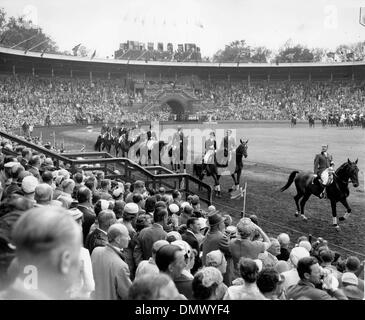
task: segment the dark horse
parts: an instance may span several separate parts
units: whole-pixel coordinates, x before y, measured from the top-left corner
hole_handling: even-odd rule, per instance
[[[242,161],[243,157],[247,158],[248,140],[244,141],[240,138],[240,145],[236,149],[235,154],[232,155],[232,159],[229,163],[227,157],[222,156],[223,150],[219,150],[214,158],[214,163],[203,165],[205,164],[193,164],[193,172],[197,175],[200,180],[203,180],[205,174],[204,170],[205,168],[207,176],[211,176],[214,180],[215,185],[214,187],[215,195],[220,196],[220,186],[219,182],[221,174],[220,171],[228,170],[231,174],[231,176],[234,182],[232,189],[237,190],[239,189],[240,179],[242,173],[243,165]],[[225,159],[225,161],[217,161],[217,156],[219,160],[220,159]]]
[[[96,142],[94,146],[94,150],[99,152],[105,149],[106,149],[108,153],[110,153],[111,147],[113,144],[114,139],[110,132],[105,132],[104,134],[100,134],[98,137]]]
[[[333,224],[337,231],[339,227],[337,223],[337,217],[336,204],[340,201],[347,210],[347,212],[344,216],[339,218],[340,222],[346,220],[349,216],[351,212],[351,209],[348,204],[346,199],[349,195],[349,190],[348,185],[350,180],[355,188],[359,186],[358,177],[358,169],[357,164],[358,160],[351,162],[348,158],[348,161],[342,164],[333,175],[333,181],[330,185],[326,187],[327,197],[331,203],[333,220]],[[312,184],[313,178],[313,173],[300,173],[297,171],[293,171],[290,175],[287,184],[279,190],[283,192],[290,187],[294,180],[297,191],[297,193],[294,197],[297,209],[295,216],[301,215],[304,220],[308,220],[304,213],[304,205],[312,194],[319,197],[323,190],[323,187],[317,182]],[[299,201],[302,197],[302,199],[299,208]]]

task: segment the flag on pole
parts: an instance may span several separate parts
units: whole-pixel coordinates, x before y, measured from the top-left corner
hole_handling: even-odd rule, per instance
[[[360,14],[359,23],[363,26],[365,26],[365,7],[360,7]]]
[[[92,60],[94,58],[96,54],[96,50],[95,50],[91,57]]]
[[[77,45],[72,49],[74,56],[78,55],[77,54],[77,50],[78,51],[81,45],[81,43]]]

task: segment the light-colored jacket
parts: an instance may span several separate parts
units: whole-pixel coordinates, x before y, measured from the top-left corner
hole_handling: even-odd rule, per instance
[[[130,274],[128,265],[123,260],[120,253],[113,247],[108,244],[106,247],[96,247],[93,251],[91,257],[93,272],[95,283],[95,291],[94,298],[97,300],[124,300],[128,298],[128,292],[131,285]]]

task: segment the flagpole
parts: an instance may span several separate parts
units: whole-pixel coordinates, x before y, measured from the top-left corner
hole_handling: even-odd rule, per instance
[[[55,130],[53,133],[53,138],[54,142],[53,140],[54,144],[53,142],[54,148],[56,148],[56,143]]]

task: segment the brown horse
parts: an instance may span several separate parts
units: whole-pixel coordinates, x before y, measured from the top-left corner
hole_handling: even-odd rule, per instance
[[[351,212],[351,209],[347,202],[347,198],[350,192],[348,186],[350,180],[355,188],[359,186],[358,177],[358,169],[357,164],[358,160],[351,162],[348,158],[348,161],[342,164],[333,175],[333,181],[330,185],[326,187],[327,197],[330,200],[331,204],[333,220],[333,226],[338,230],[336,204],[340,201],[347,210],[346,214],[338,219],[341,221],[347,220]],[[304,205],[312,194],[319,197],[324,188],[319,182],[313,183],[313,173],[299,173],[299,171],[293,171],[290,175],[287,184],[280,189],[282,192],[289,188],[294,180],[297,192],[298,193],[294,197],[297,209],[295,216],[297,217],[300,213],[303,220],[308,220],[304,213]],[[299,205],[299,200],[302,199]]]

